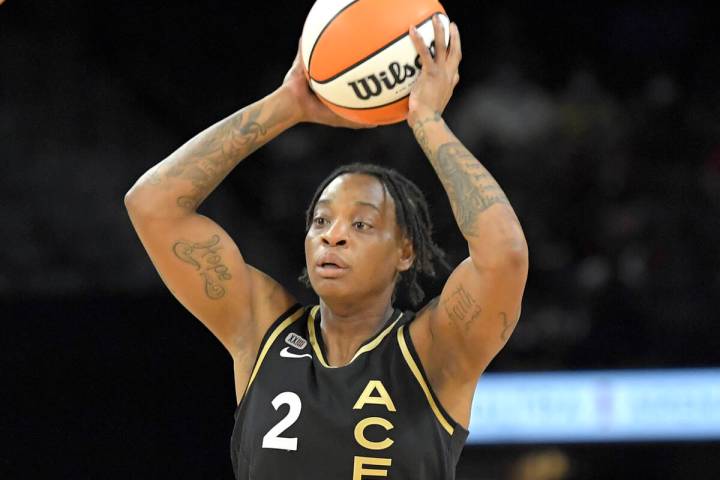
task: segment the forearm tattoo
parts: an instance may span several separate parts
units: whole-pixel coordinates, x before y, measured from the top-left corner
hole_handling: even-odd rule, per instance
[[[501,188],[489,173],[467,149],[458,141],[441,145],[431,160],[448,194],[459,228],[465,236],[477,236],[476,221],[479,215],[496,203],[509,204],[508,200]]]
[[[195,209],[239,162],[263,145],[269,139],[267,133],[280,122],[280,113],[270,110],[265,121],[260,121],[261,114],[266,110],[262,104],[247,108],[210,128],[188,143],[175,158],[169,159],[168,165],[163,167],[164,179],[176,178],[190,180],[192,187],[191,191],[178,197],[176,202],[178,206],[190,210]],[[157,184],[163,179],[157,170],[150,179],[150,184]]]
[[[435,169],[448,195],[454,215],[461,231],[465,237],[473,237],[478,235],[476,224],[479,215],[496,203],[509,204],[508,200],[499,185],[477,159],[458,141],[442,144],[433,152],[431,143],[428,138],[427,129],[430,125],[440,122],[448,133],[453,134],[444,123],[439,113],[417,121],[413,126],[413,132],[419,144]]]
[[[206,295],[212,299],[220,299],[225,295],[226,291],[222,284],[223,281],[230,280],[232,276],[229,271],[228,267],[224,265],[220,252],[222,248],[220,245],[220,237],[214,234],[209,240],[202,242],[189,242],[182,240],[176,242],[172,248],[173,252],[178,259],[193,266],[203,280],[203,287]]]
[[[427,157],[431,159],[432,155],[427,136],[424,126],[430,123],[436,123],[442,120],[442,118],[440,114],[436,112],[433,116],[428,118],[417,121],[413,127],[413,131],[416,138],[420,146]]]

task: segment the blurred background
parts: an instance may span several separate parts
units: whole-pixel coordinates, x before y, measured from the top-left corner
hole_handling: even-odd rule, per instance
[[[41,2],[9,0],[0,7],[0,220],[4,247],[0,248],[0,439],[0,478],[232,478],[229,455],[234,405],[231,359],[208,331],[176,302],[160,281],[132,229],[123,206],[123,195],[141,174],[203,128],[271,92],[282,80],[293,59],[310,0],[247,3],[213,0],[206,2]],[[458,22],[463,41],[462,80],[445,114],[449,125],[496,177],[509,196],[524,227],[532,255],[522,319],[512,339],[490,367],[490,373],[719,367],[720,283],[720,36],[709,3],[552,2],[548,4],[444,1],[448,15]],[[362,160],[390,165],[416,181],[430,201],[438,241],[454,263],[463,258],[466,246],[454,223],[445,193],[405,123],[364,132],[346,131],[304,124],[287,132],[238,167],[200,209],[231,232],[247,260],[280,281],[305,303],[316,299],[296,280],[303,266],[304,209],[318,183],[337,165]],[[458,479],[714,479],[720,477],[720,441],[693,440],[492,442],[466,446],[458,468]],[[720,383],[707,404],[720,412]],[[428,282],[425,290],[435,296],[441,283]]]

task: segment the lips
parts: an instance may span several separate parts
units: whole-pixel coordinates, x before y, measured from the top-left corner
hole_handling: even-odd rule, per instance
[[[345,275],[349,270],[349,266],[339,255],[329,252],[328,252],[321,255],[317,260],[315,269],[318,275],[322,278],[331,279],[338,278]]]
[[[322,268],[347,269],[348,265],[341,257],[333,253],[326,253],[321,255],[316,264],[318,267]]]

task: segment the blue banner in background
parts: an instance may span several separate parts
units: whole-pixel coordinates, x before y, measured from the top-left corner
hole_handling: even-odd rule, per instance
[[[720,440],[720,368],[706,369],[637,370],[487,374],[482,377],[475,392],[470,425],[468,444],[499,443],[615,442],[622,441]]]

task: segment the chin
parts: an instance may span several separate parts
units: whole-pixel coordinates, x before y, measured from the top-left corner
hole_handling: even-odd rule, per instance
[[[358,293],[357,289],[352,288],[352,284],[344,281],[339,281],[336,279],[327,279],[325,278],[312,276],[310,279],[311,286],[316,295],[324,300],[339,300],[346,299]]]

